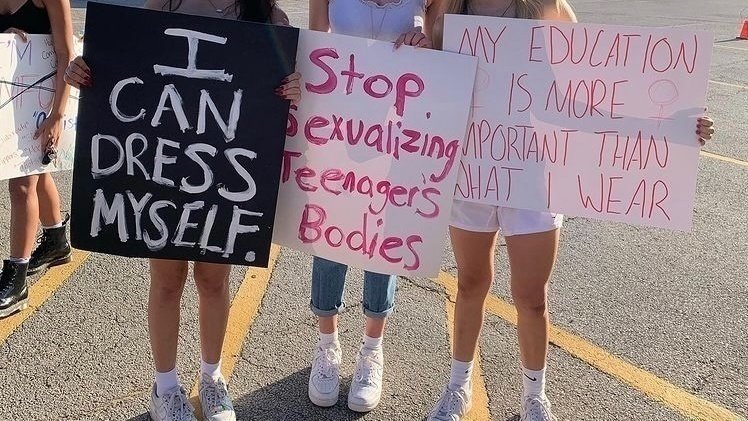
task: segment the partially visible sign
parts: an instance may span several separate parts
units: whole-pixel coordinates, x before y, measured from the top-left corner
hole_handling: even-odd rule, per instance
[[[406,47],[393,52],[393,43],[302,30],[296,65],[306,82],[298,110],[291,111],[276,221],[275,241],[283,245],[335,261],[380,273],[414,276],[434,276],[439,272],[459,162],[461,145],[466,130],[477,60],[471,57]]]
[[[294,69],[298,29],[91,3],[88,5],[84,57],[93,72],[93,87],[82,91],[73,185],[71,230],[74,247],[116,255],[266,266],[269,257],[289,103],[273,92]]]
[[[683,28],[646,28],[450,15],[445,18],[444,50],[479,57],[472,119],[465,144],[455,199],[501,206],[545,211],[681,230],[690,230],[695,192],[699,148],[695,120],[704,113],[713,35]]]
[[[34,133],[49,114],[53,105],[56,87],[55,85],[56,59],[52,38],[47,35],[28,35],[28,42],[23,42],[19,37],[12,34],[0,34],[0,180],[48,172],[72,169],[78,103],[76,90],[72,89],[66,108],[65,116],[62,122],[63,130],[58,146],[57,159],[46,165],[41,164],[46,148],[46,139],[33,139]]]

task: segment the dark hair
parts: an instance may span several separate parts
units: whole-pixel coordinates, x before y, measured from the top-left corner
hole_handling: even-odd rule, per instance
[[[234,0],[234,7],[239,20],[256,22],[261,23],[270,23],[272,11],[276,4],[276,0]],[[182,0],[166,0],[164,7],[166,10],[175,11],[181,6]]]

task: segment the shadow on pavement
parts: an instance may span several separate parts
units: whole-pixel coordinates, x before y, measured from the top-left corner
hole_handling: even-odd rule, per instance
[[[290,421],[303,420],[357,420],[363,418],[365,414],[359,414],[348,410],[346,400],[350,378],[342,378],[341,385],[340,398],[337,405],[330,408],[318,408],[310,402],[307,395],[307,388],[310,369],[307,368],[248,394],[234,398],[234,405],[238,420],[261,420],[265,421],[278,420]]]

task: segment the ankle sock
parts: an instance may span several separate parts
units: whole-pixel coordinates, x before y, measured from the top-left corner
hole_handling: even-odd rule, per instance
[[[364,334],[362,342],[362,347],[367,350],[378,350],[382,348],[383,337],[375,338],[370,337]]]
[[[156,395],[159,396],[168,391],[173,389],[179,385],[179,381],[177,372],[176,367],[168,372],[156,372],[155,376],[156,384]]]
[[[30,259],[30,257],[23,258],[13,257],[9,257],[8,261],[9,260],[12,263],[17,263],[22,264],[29,263]]]
[[[538,370],[531,370],[522,366],[521,368],[523,376],[523,392],[525,398],[537,396],[538,397],[545,396],[545,375],[546,369]]]
[[[221,368],[221,363],[220,359],[219,362],[214,364],[208,363],[201,359],[201,373],[208,376],[215,380],[222,377]]]
[[[454,359],[452,359],[451,371],[449,385],[456,389],[457,388],[467,389],[470,383],[473,367],[473,361],[464,362]]]
[[[319,345],[326,345],[335,344],[339,343],[338,332],[337,330],[332,333],[328,334],[327,334],[320,332],[319,335]]]
[[[63,226],[63,222],[61,219],[61,221],[51,226],[46,226],[42,225],[42,229],[44,230],[48,230],[53,229],[60,228]]]

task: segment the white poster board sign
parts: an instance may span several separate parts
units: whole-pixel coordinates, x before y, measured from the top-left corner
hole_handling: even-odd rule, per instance
[[[76,90],[72,89],[63,121],[63,132],[58,145],[57,158],[48,165],[43,165],[42,160],[46,144],[41,139],[33,139],[34,133],[50,112],[53,104],[55,92],[55,76],[51,74],[56,70],[56,58],[51,37],[47,35],[28,35],[28,42],[24,42],[17,36],[10,34],[0,34],[0,180],[30,175],[71,169],[73,164],[75,132],[78,103]]]
[[[696,118],[703,115],[713,37],[708,33],[681,29],[647,28],[449,15],[445,19],[444,50],[479,57],[472,117],[464,148],[455,198],[460,200],[543,211],[687,231],[691,226],[699,147],[696,132]]]
[[[395,51],[392,43],[310,31],[301,31],[297,59],[297,68],[304,80],[301,105],[291,111],[274,235],[274,242],[311,254],[379,273],[434,277],[439,271],[457,174],[461,146],[466,130],[477,63],[473,57],[405,47]]]

